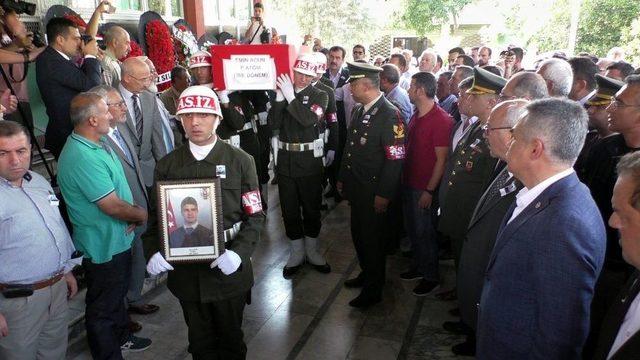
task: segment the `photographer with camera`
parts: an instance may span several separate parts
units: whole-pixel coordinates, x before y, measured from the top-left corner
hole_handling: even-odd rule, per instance
[[[28,85],[26,79],[28,68],[28,63],[42,52],[46,48],[38,34],[28,31],[18,15],[23,9],[4,5],[11,2],[0,2],[3,7],[2,15],[0,17],[2,37],[2,49],[13,52],[17,56],[22,57],[22,62],[15,64],[2,64],[0,72],[0,103],[7,108],[6,119],[17,122],[33,131],[33,119],[29,102]],[[19,107],[19,112],[15,110]]]
[[[268,44],[272,42],[272,37],[277,35],[275,28],[265,26],[264,21],[264,6],[259,2],[254,4],[254,15],[251,19],[251,23],[249,24],[247,29],[244,35],[244,43],[249,44]]]
[[[72,126],[69,119],[69,105],[73,97],[102,83],[100,62],[97,58],[98,48],[96,41],[93,37],[81,37],[77,25],[71,20],[62,17],[51,19],[47,25],[47,37],[50,44],[39,57],[36,62],[36,79],[46,110],[49,120],[45,134],[45,147],[50,150],[57,160],[67,138],[72,131]],[[82,66],[78,67],[71,59],[81,54],[84,58]]]

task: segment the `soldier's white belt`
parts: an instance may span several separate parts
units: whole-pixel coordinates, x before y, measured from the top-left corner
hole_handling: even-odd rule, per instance
[[[224,230],[224,241],[227,242],[232,240],[237,236],[239,232],[241,227],[242,221],[235,223],[231,228]]]
[[[314,150],[314,142],[304,143],[288,143],[280,141],[278,143],[278,148],[283,150],[296,152],[309,151]]]
[[[254,119],[260,126],[264,126],[268,124],[266,113],[265,114],[265,115],[261,117],[262,116],[256,115],[255,114]]]
[[[309,151],[313,151],[314,157],[319,158],[324,156],[324,143],[323,139],[317,139],[312,142],[306,143],[288,143],[279,141],[278,148],[288,151],[297,152]]]
[[[228,139],[219,139],[222,140],[224,142],[237,148],[240,148],[240,136],[238,135],[233,135]]]
[[[237,129],[237,133],[239,133],[248,130],[253,129],[253,122],[249,121],[251,122],[246,122],[242,128],[238,130]]]

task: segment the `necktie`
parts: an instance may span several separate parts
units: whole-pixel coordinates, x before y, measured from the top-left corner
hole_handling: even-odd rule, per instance
[[[133,102],[134,115],[136,123],[135,125],[138,138],[139,141],[142,142],[143,123],[143,119],[141,110],[139,106],[138,99],[139,98],[137,94],[133,94],[131,97]]]
[[[189,235],[193,232],[194,229],[192,228],[185,228],[186,234]]]
[[[471,120],[471,117],[469,117],[464,121],[462,129],[463,131],[464,132],[470,124]]]
[[[492,183],[487,191],[484,195],[479,201],[477,207],[472,216],[471,222],[474,222],[476,218],[488,204],[490,204],[496,197],[500,197],[500,189],[504,187],[510,178],[508,171],[502,171],[496,178]]]
[[[113,133],[120,147],[127,158],[133,166],[134,162],[130,151],[120,133],[118,129],[116,128]]]

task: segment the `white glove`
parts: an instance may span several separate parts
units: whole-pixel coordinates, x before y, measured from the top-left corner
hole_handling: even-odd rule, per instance
[[[326,155],[325,156],[325,166],[330,166],[333,162],[335,158],[335,151],[333,150],[328,150]]]
[[[266,112],[260,112],[259,114],[258,112],[259,123],[262,125],[267,123],[267,119],[268,113]]]
[[[277,102],[284,101],[284,95],[282,95],[282,91],[279,90],[281,89],[276,89],[276,100]]]
[[[217,92],[219,99],[221,104],[226,104],[230,102],[229,95],[229,91],[227,90],[222,90]]]
[[[154,276],[166,271],[175,270],[164,258],[159,252],[156,252],[151,258],[147,264],[146,269],[149,274]]]
[[[293,84],[288,74],[281,74],[276,81],[277,86],[281,91],[284,97],[289,103],[295,99],[295,94]]]
[[[216,259],[210,266],[212,269],[217,266],[225,275],[229,275],[235,272],[239,267],[242,261],[238,254],[231,250],[225,250],[225,252]]]

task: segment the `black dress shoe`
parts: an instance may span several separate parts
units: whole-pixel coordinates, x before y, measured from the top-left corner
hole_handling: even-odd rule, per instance
[[[331,272],[331,268],[329,264],[327,263],[326,263],[322,265],[317,265],[309,263],[312,267],[312,268],[321,273],[326,274]]]
[[[286,277],[290,277],[294,275],[301,269],[303,264],[302,263],[298,265],[291,267],[286,267],[286,265],[283,269],[283,277],[288,278]]]
[[[356,277],[345,281],[344,283],[345,287],[350,288],[358,288],[363,286],[364,284],[364,278],[360,275]]]
[[[468,336],[466,341],[462,343],[454,345],[451,349],[454,354],[460,356],[476,356],[476,346],[475,337],[471,336]]]
[[[443,328],[447,331],[454,334],[461,335],[467,335],[471,333],[472,333],[472,329],[467,325],[460,321],[447,321],[443,323]]]
[[[360,295],[349,302],[349,305],[356,308],[360,308],[362,309],[367,308],[375,304],[380,302],[382,300],[380,296],[376,296],[366,295],[360,294]]]

